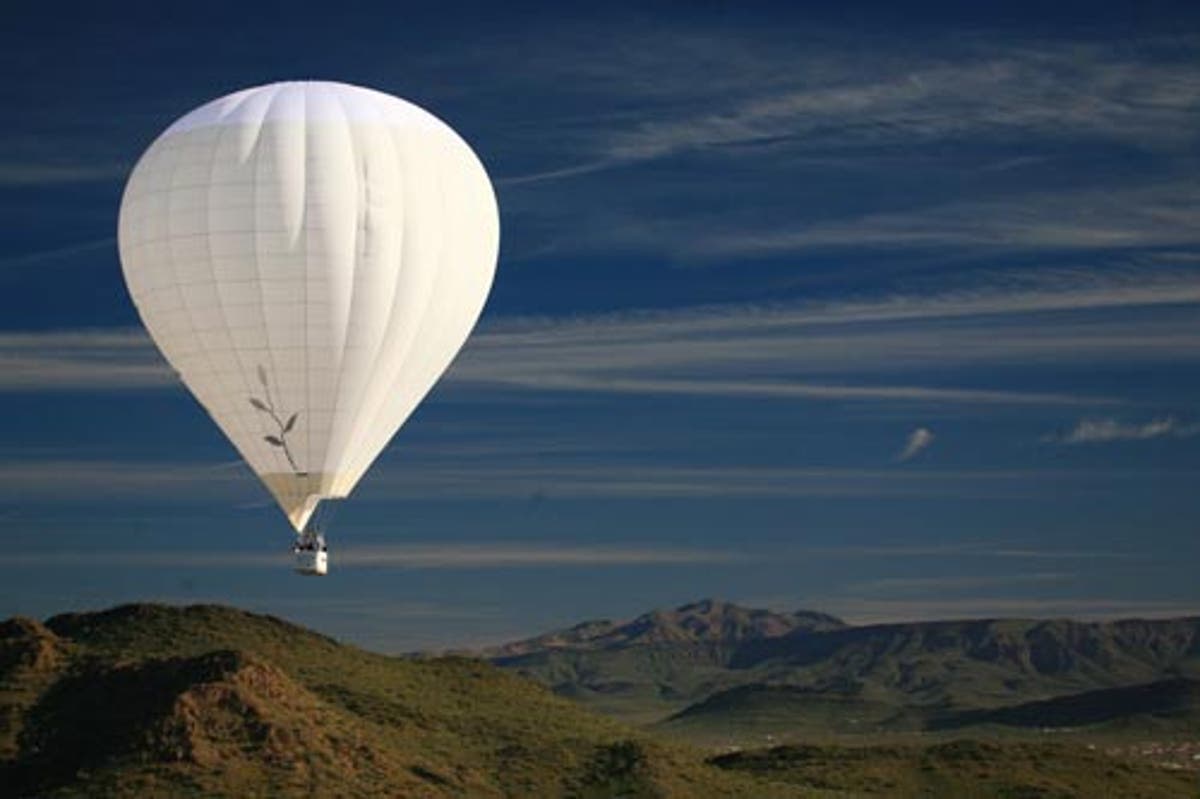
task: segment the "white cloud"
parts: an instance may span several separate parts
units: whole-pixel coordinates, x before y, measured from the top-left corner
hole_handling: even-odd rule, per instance
[[[712,565],[752,562],[754,558],[746,553],[687,547],[594,546],[530,542],[480,542],[459,544],[421,543],[369,546],[334,546],[330,557],[335,568],[396,568],[429,570],[631,566]],[[286,551],[268,552],[121,551],[100,549],[86,552],[13,552],[8,565],[22,568],[96,566],[128,568],[232,569],[287,568],[292,560]]]
[[[918,427],[909,433],[904,447],[896,456],[895,460],[899,462],[905,462],[911,459],[931,445],[935,437],[929,429],[924,427]]]
[[[1048,406],[1063,405],[1118,404],[1119,400],[1107,397],[1031,392],[942,388],[911,385],[856,385],[742,380],[738,381],[702,379],[623,379],[614,377],[574,375],[514,375],[502,383],[507,386],[540,391],[571,391],[612,394],[669,395],[684,395],[714,397],[739,397],[767,399],[874,400],[934,403],[962,403],[1040,405]]]
[[[920,544],[912,545],[854,545],[837,547],[808,548],[801,551],[806,558],[823,557],[858,559],[862,558],[873,559],[918,558],[923,560],[931,558],[948,558],[1042,560],[1140,560],[1149,557],[1143,553],[1107,550],[1078,550],[1044,549],[1014,546],[993,542],[956,542],[937,545]],[[1039,479],[1039,475],[1030,475],[1031,479]],[[1051,477],[1048,473],[1041,476]]]
[[[1099,405],[1120,403],[1121,397],[1042,391],[1026,381],[1018,390],[1005,385],[929,385],[905,375],[935,369],[945,372],[994,364],[1043,365],[1194,360],[1200,352],[1200,319],[1187,306],[1200,303],[1200,281],[1185,267],[1048,271],[1042,274],[1008,274],[1004,283],[986,276],[961,289],[951,285],[929,294],[911,293],[819,304],[705,307],[564,318],[504,319],[485,325],[473,336],[447,376],[444,390],[468,399],[498,390],[531,394],[556,392],[697,396],[888,403],[1031,405]],[[123,329],[0,333],[0,391],[146,389],[180,386],[143,332]],[[1153,317],[1091,313],[1108,309],[1161,307]]]
[[[504,187],[549,182],[565,178],[580,176],[602,171],[625,162],[619,159],[603,159],[601,160],[553,169],[547,171],[507,177],[498,178],[495,182],[498,186]]]
[[[733,229],[717,224],[696,231],[684,253],[700,260],[793,252],[817,252],[834,249],[923,249],[989,251],[1048,251],[1125,249],[1143,247],[1194,246],[1200,243],[1200,214],[1194,182],[1145,186],[1106,186],[1101,190],[1031,192],[1009,199],[959,201],[912,210],[880,211],[828,221],[759,229],[741,225]]]
[[[41,186],[116,180],[128,173],[129,167],[124,164],[27,163],[10,162],[0,164],[0,186],[7,187]]]
[[[896,373],[1008,363],[1027,367],[1072,362],[1120,362],[1195,358],[1200,349],[1200,322],[1170,309],[1150,320],[1085,313],[1106,308],[1166,306],[1177,308],[1200,302],[1200,282],[1184,272],[1143,270],[1142,282],[1121,272],[1100,275],[1079,269],[1073,272],[1054,271],[1035,279],[1012,275],[1010,284],[815,305],[705,308],[560,320],[526,320],[497,323],[474,338],[450,374],[448,383],[520,390],[732,396],[775,398],[1054,405],[1116,402],[1118,398],[1039,391],[1028,383],[1015,391],[1006,386],[932,386],[893,377]],[[1051,318],[1045,311],[1080,312]]]
[[[88,390],[158,388],[178,385],[177,379],[143,332],[129,329],[96,329],[0,333],[0,391]]]
[[[1185,272],[1143,270],[1142,281],[1120,272],[1104,275],[1080,271],[1051,273],[1024,282],[1016,275],[1011,286],[991,286],[816,305],[708,308],[551,320],[507,321],[492,326],[473,339],[449,376],[449,382],[518,390],[845,399],[971,403],[1080,404],[1112,402],[1117,398],[1044,392],[1029,388],[931,386],[880,378],[897,372],[977,366],[987,363],[1037,364],[1188,359],[1200,351],[1200,323],[1168,310],[1151,320],[1084,315],[1087,311],[1121,307],[1182,306],[1200,302],[1200,282]],[[1080,311],[1080,315],[1049,317],[1047,311]]]
[[[0,500],[26,503],[35,499],[50,499],[64,503],[75,501],[93,502],[99,499],[154,499],[159,497],[188,498],[198,502],[216,500],[243,503],[260,491],[256,479],[245,465],[233,470],[224,464],[106,459],[53,459],[31,455],[27,457],[14,456],[0,462]]]
[[[460,544],[420,544],[365,547],[348,547],[337,554],[337,563],[362,567],[384,566],[423,569],[495,569],[563,566],[637,566],[740,563],[755,560],[745,553],[701,548],[618,546],[595,546],[536,543],[503,543],[487,542]]]
[[[1034,596],[956,595],[950,598],[939,596],[937,587],[930,585],[930,596],[904,597],[869,595],[781,595],[740,597],[735,600],[738,604],[750,607],[766,607],[785,612],[800,608],[830,613],[852,624],[864,625],[932,621],[970,620],[1004,618],[1069,618],[1095,621],[1122,618],[1172,618],[1200,616],[1200,604],[1194,602],[1152,599],[1136,599],[1088,595],[1039,597]],[[1052,575],[1043,579],[1033,579],[1020,587],[1023,594],[1031,591],[1030,583],[1055,583],[1059,579]]]
[[[758,33],[747,38],[731,31],[718,41],[693,35],[659,35],[645,53],[628,52],[604,67],[594,64],[595,41],[584,59],[562,52],[560,64],[538,64],[542,70],[582,69],[568,84],[582,87],[596,113],[586,120],[551,120],[566,151],[499,181],[507,213],[526,215],[568,235],[550,233],[537,251],[651,252],[683,262],[737,263],[747,257],[781,257],[792,253],[932,250],[956,258],[1035,251],[1105,251],[1200,244],[1193,146],[1196,114],[1200,107],[1200,67],[1181,53],[1195,50],[1195,41],[1145,37],[1118,55],[1104,42],[969,37],[926,42],[919,52],[894,37],[878,37],[865,54],[858,40],[848,49],[836,33],[815,34],[804,45]],[[909,191],[863,193],[828,205],[803,189],[807,185],[857,185],[864,173]],[[1092,168],[1112,155],[1123,162],[1131,152],[1149,156],[1154,166],[1138,173]],[[691,159],[691,171],[668,167],[651,182],[634,183],[638,164]],[[695,68],[705,47],[722,53],[722,69],[698,82]],[[540,126],[513,127],[519,153],[542,146]],[[547,190],[547,181],[588,180],[589,193]],[[723,198],[731,193],[747,197],[742,214]],[[665,189],[700,202],[664,202]],[[970,172],[970,189],[943,190]],[[1077,153],[1098,153],[1080,170]],[[616,201],[598,204],[594,192]],[[1019,181],[1004,176],[1021,169]]]
[[[100,252],[104,250],[114,250],[116,245],[115,237],[104,238],[14,255],[0,258],[0,270],[39,265],[68,258],[72,256]],[[4,180],[0,179],[1,186]]]
[[[581,460],[553,458],[535,452],[524,458],[507,449],[492,456],[408,458],[373,470],[356,490],[357,503],[392,502],[402,499],[504,499],[671,498],[705,498],[936,496],[1014,497],[1027,495],[1031,488],[1052,480],[1065,487],[1134,479],[1154,479],[1153,472],[1086,474],[1052,470],[918,470],[784,467],[759,465],[715,466],[648,464],[642,458],[619,453]],[[220,464],[142,461],[59,459],[13,456],[0,462],[0,502],[89,503],[119,501],[219,503],[240,510],[272,504],[250,469]]]
[[[855,583],[849,586],[849,591],[888,595],[913,593],[939,595],[945,592],[1004,586],[1067,582],[1075,578],[1075,574],[1068,572],[1034,572],[1028,573],[997,575],[961,575],[906,578],[882,578]]]
[[[1192,115],[1200,102],[1200,69],[1187,59],[1166,60],[1149,40],[1116,56],[1107,45],[1057,40],[1052,48],[1037,42],[971,39],[931,43],[919,54],[893,40],[876,40],[867,55],[855,48],[853,59],[836,37],[817,35],[798,47],[792,38],[785,44],[760,36],[748,41],[729,34],[716,41],[693,35],[656,36],[653,45],[616,62],[601,74],[572,75],[573,84],[602,95],[618,86],[642,100],[635,111],[592,120],[579,144],[582,165],[546,171],[534,178],[563,177],[690,152],[726,152],[745,159],[748,148],[785,146],[791,151],[825,153],[986,138],[1119,141],[1141,147],[1187,147],[1191,143]],[[721,50],[723,70],[710,81],[695,81],[696,51]],[[578,58],[563,57],[543,68],[560,70],[578,64]],[[592,103],[603,108],[605,97],[598,96]]]
[[[1086,471],[1059,469],[871,469],[745,465],[698,466],[648,463],[642,458],[605,457],[574,462],[510,456],[473,462],[395,461],[375,470],[356,491],[356,502],[393,502],[398,499],[489,498],[527,497],[530,501],[616,497],[635,498],[664,498],[881,497],[940,496],[1019,499],[1043,492],[1046,484],[1053,482],[1061,492],[1094,492],[1141,480],[1161,480],[1165,474],[1151,470],[1127,470]],[[1172,479],[1184,479],[1188,472],[1167,472]]]
[[[620,567],[688,565],[752,565],[768,556],[750,551],[700,547],[628,544],[578,544],[541,541],[413,542],[397,544],[367,545],[342,544],[335,541],[331,555],[336,569],[395,568],[418,570],[495,570],[564,567]],[[97,566],[137,569],[288,569],[292,556],[281,547],[215,553],[210,550],[126,550],[100,549],[84,551],[57,550],[12,552],[8,559],[10,566],[25,568],[67,568]],[[963,575],[907,578],[881,578],[854,583],[847,590],[871,595],[925,593],[1039,583],[1059,583],[1075,578],[1074,572],[1046,571],[1003,575]],[[1016,554],[983,548],[953,547],[947,551],[904,547],[887,550],[886,558],[946,556],[958,559],[971,556],[1008,558]],[[773,562],[802,561],[846,555],[840,550],[806,548],[773,553],[770,558]],[[1100,557],[1139,557],[1122,552],[1037,552],[1034,557],[1051,556],[1061,561]]]
[[[377,492],[388,497],[507,497],[598,498],[602,497],[669,498],[843,496],[988,495],[1018,492],[1029,481],[1032,473],[999,471],[903,472],[888,470],[746,466],[699,467],[606,461],[580,464],[527,464],[508,460],[502,467],[493,462],[451,466],[415,465],[411,468],[394,467],[361,487],[361,500],[370,500]]]
[[[1104,443],[1118,441],[1139,441],[1160,438],[1187,438],[1200,434],[1200,424],[1185,424],[1170,416],[1155,419],[1142,423],[1125,423],[1113,418],[1086,419],[1080,420],[1068,433],[1047,435],[1043,440],[1048,442],[1072,445]]]
[[[1073,618],[1087,620],[1099,620],[1119,618],[1170,618],[1200,615],[1200,604],[1165,600],[1135,600],[1119,598],[1089,597],[1023,598],[977,596],[969,597],[914,599],[887,598],[827,597],[799,598],[790,606],[820,609],[856,624],[895,623],[928,620],[958,620],[1013,617],[1028,618]]]
[[[227,551],[219,553],[211,551],[125,551],[98,548],[90,551],[12,552],[11,565],[18,568],[65,568],[88,567],[167,569],[227,569],[288,568],[291,563],[290,553],[281,548],[272,553]]]

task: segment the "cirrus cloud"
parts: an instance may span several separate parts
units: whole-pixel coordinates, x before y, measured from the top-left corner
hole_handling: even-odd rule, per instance
[[[1118,441],[1139,441],[1160,438],[1187,438],[1200,434],[1200,424],[1185,424],[1173,417],[1167,416],[1140,423],[1125,423],[1113,418],[1082,419],[1067,433],[1047,435],[1043,440],[1049,443],[1057,443],[1069,445],[1104,443]]]

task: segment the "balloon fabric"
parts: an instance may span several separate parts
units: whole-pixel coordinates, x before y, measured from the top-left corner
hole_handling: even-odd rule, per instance
[[[276,499],[295,529],[302,532],[321,500],[348,496],[362,475],[452,362],[480,315],[494,276],[500,234],[496,202],[487,173],[469,146],[445,123],[411,103],[373,90],[333,82],[287,82],[249,89],[212,101],[177,120],[146,151],[128,179],[119,215],[119,248],[125,280],[144,325],[170,365]]]

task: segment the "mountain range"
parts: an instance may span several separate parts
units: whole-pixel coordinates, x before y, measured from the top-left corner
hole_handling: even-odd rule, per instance
[[[491,659],[513,657],[552,650],[593,651],[643,645],[739,644],[751,641],[780,638],[796,633],[825,631],[846,628],[846,623],[830,615],[807,611],[780,613],[763,609],[749,609],[707,598],[672,610],[655,610],[627,622],[604,620],[585,621],[570,628],[484,650],[484,654]]]
[[[1153,695],[1155,684],[1170,697],[1169,686],[1187,686],[1200,676],[1200,617],[1086,622],[1061,619],[986,619],[854,626],[828,615],[806,611],[779,613],[709,599],[642,615],[628,622],[595,621],[482,651],[494,664],[543,683],[560,695],[626,720],[699,733],[707,726],[789,727],[799,731],[869,732],[959,727],[969,724],[1029,724],[1039,713],[1018,711],[1020,705],[1062,699],[1057,708],[1074,707],[1066,698],[1080,694],[1080,706],[1126,695],[1102,693],[1118,688]],[[1180,707],[1159,716],[1197,721],[1187,690],[1178,692]],[[1077,723],[1098,724],[1119,720],[1086,713]],[[1138,710],[1137,703],[1124,704],[1129,714]]]

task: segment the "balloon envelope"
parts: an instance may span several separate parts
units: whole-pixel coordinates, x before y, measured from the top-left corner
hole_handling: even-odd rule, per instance
[[[451,128],[417,106],[383,93],[339,83],[299,82],[262,86],[220,98],[180,118],[150,146],[129,177],[119,215],[119,249],[126,283],[147,330],[171,365],[274,496],[295,528],[301,531],[321,499],[344,497],[454,359],[480,314],[494,275],[500,229],[491,183],[477,157]]]

